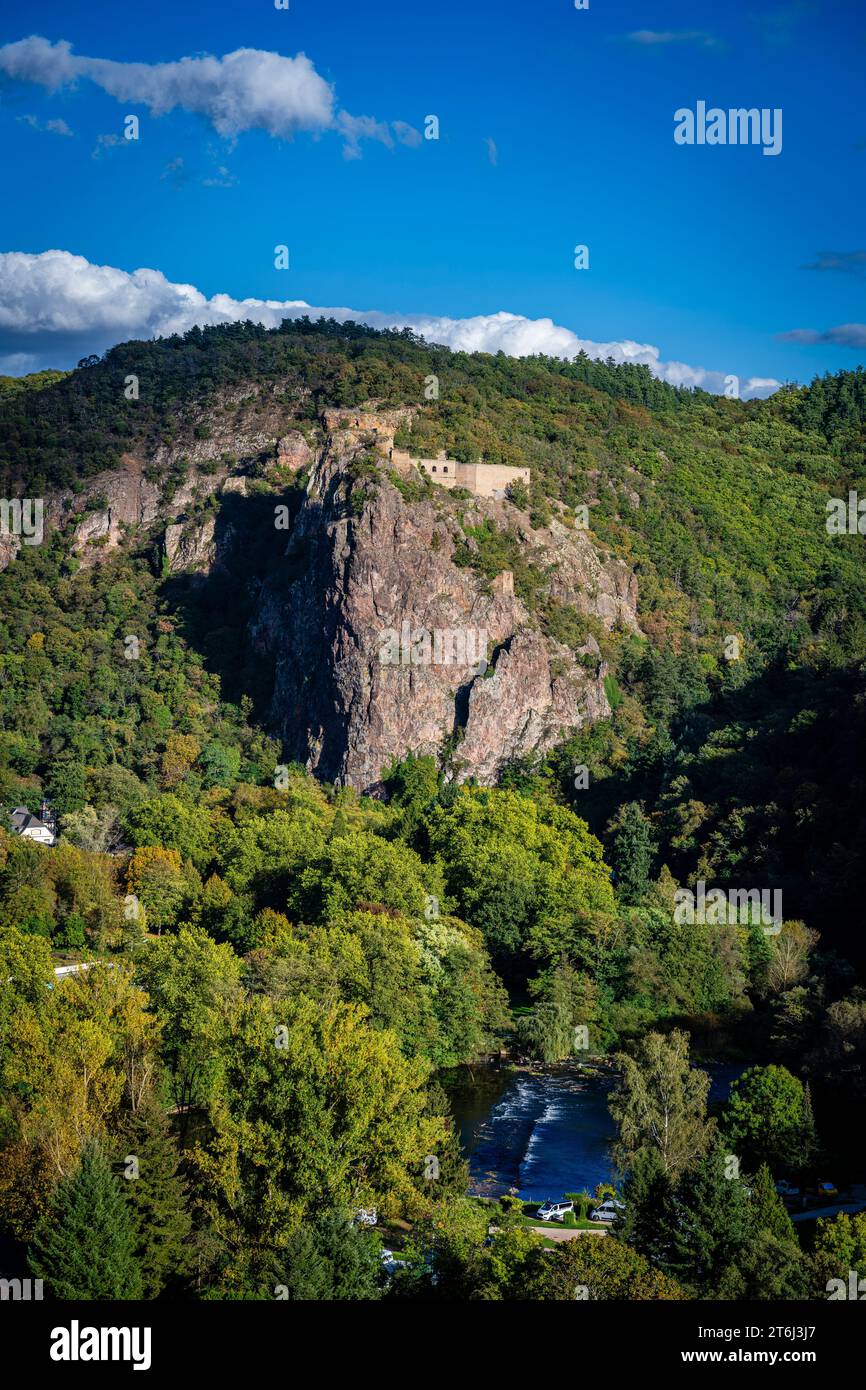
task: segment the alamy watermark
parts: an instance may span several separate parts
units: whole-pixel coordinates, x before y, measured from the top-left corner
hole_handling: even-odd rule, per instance
[[[675,893],[674,922],[679,925],[726,925],[748,925],[753,923],[762,926],[768,935],[779,934],[783,922],[781,889],[730,889],[712,888],[707,892],[705,881],[699,880],[695,889],[677,889]]]
[[[34,1279],[29,1278],[0,1278],[0,1301],[41,1301],[43,1297],[43,1279]]]
[[[850,1269],[848,1273],[847,1286],[845,1280],[838,1278],[830,1279],[826,1285],[829,1301],[847,1300],[862,1301],[866,1300],[866,1278],[861,1278],[858,1271]]]
[[[437,628],[415,627],[407,620],[403,620],[399,629],[389,627],[378,634],[378,659],[380,664],[401,666],[440,665],[463,667],[476,667],[481,674],[487,667],[488,634],[486,629],[466,628]]]
[[[674,114],[674,142],[680,145],[763,145],[763,155],[775,156],[782,152],[782,108],[733,108],[726,110],[714,107],[708,109],[705,101],[698,100],[694,111],[689,108],[679,108]]]
[[[866,535],[866,497],[860,498],[856,490],[850,490],[847,499],[829,498],[826,504],[827,516],[825,526],[827,533],[831,535],[848,534]]]
[[[11,535],[20,536],[26,545],[40,545],[44,536],[43,525],[44,502],[42,498],[14,498],[12,499],[0,499],[0,535]]]

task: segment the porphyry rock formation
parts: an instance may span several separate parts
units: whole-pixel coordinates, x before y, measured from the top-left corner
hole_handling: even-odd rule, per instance
[[[6,569],[16,558],[21,548],[22,543],[17,534],[0,531],[0,572]]]
[[[71,549],[85,565],[94,562],[101,552],[116,549],[122,542],[125,528],[148,528],[157,518],[159,507],[159,488],[144,477],[142,464],[130,456],[124,455],[120,469],[100,474],[93,478],[81,496],[64,495],[60,500],[60,507],[49,506],[49,519],[51,524],[65,525],[68,512],[83,505],[88,508],[80,519],[75,520]]]
[[[510,760],[548,749],[586,722],[609,715],[603,657],[595,636],[616,626],[637,632],[637,582],[628,566],[601,553],[590,533],[557,518],[534,528],[528,515],[506,498],[458,495],[431,485],[413,465],[393,468],[388,459],[396,430],[410,422],[413,409],[328,409],[312,424],[307,402],[291,402],[252,388],[207,408],[191,407],[180,420],[173,441],[121,459],[120,466],[45,499],[45,530],[68,532],[71,552],[83,566],[100,563],[126,543],[150,542],[153,563],[201,591],[208,582],[245,588],[250,642],[275,674],[268,724],[283,740],[284,754],[324,778],[376,793],[389,764],[410,752],[438,756],[453,777],[491,783]],[[478,537],[492,530],[508,534],[506,547],[536,578],[531,598],[507,566],[494,575],[479,561]],[[541,609],[567,606],[569,647],[554,639]],[[21,541],[8,535],[0,546],[0,567],[13,561]],[[274,531],[265,519],[274,500]],[[584,634],[574,614],[588,619]]]
[[[282,579],[264,586],[252,629],[253,641],[276,660],[272,723],[283,739],[286,754],[325,778],[375,793],[390,762],[407,754],[450,754],[454,776],[490,783],[510,759],[548,748],[587,721],[610,714],[599,647],[591,635],[577,654],[541,634],[506,574],[489,585],[471,568],[454,564],[456,503],[431,496],[407,502],[384,468],[362,490],[351,482],[353,440],[333,436],[316,464],[287,545]],[[636,629],[634,581],[627,569],[603,565],[587,536],[555,522],[544,531],[533,531],[526,517],[509,503],[477,500],[471,504],[472,515],[522,525],[527,547],[544,554],[557,595],[611,628],[616,621]]]
[[[185,570],[200,571],[208,571],[213,564],[215,556],[215,517],[210,517],[201,524],[190,527],[182,522],[168,525],[165,530],[164,543],[164,551],[170,574]]]

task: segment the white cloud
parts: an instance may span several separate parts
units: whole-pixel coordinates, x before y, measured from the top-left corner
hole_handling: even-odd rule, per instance
[[[357,159],[361,157],[360,143],[361,139],[374,139],[392,149],[394,142],[388,124],[367,116],[352,116],[345,112],[340,112],[337,117],[337,125],[346,142],[343,153],[346,159]]]
[[[233,138],[245,131],[260,129],[280,139],[291,139],[296,133],[341,130],[347,139],[346,155],[357,158],[359,138],[375,138],[390,146],[394,143],[387,125],[367,116],[353,117],[335,109],[335,92],[303,52],[292,58],[264,50],[241,48],[220,58],[209,55],[156,64],[120,62],[73,54],[69,41],[52,42],[37,35],[0,47],[0,71],[13,79],[35,83],[53,92],[82,79],[91,81],[121,103],[144,103],[155,117],[179,108],[205,117],[222,137]],[[400,144],[415,144],[410,126],[398,121],[393,128]]]
[[[0,356],[0,375],[21,376],[43,369],[44,365],[40,359],[34,354],[16,353]]]
[[[74,133],[63,118],[50,119],[43,123],[35,116],[31,114],[16,117],[17,122],[26,124],[36,131],[67,137],[72,137]]]
[[[411,148],[416,148],[423,143],[423,138],[419,130],[405,122],[397,120],[391,123],[393,130],[398,142]]]
[[[208,298],[193,285],[173,283],[157,270],[139,269],[131,273],[109,266],[99,266],[65,251],[55,250],[37,254],[14,252],[0,254],[0,355],[0,371],[16,372],[15,366],[2,366],[25,352],[31,364],[22,370],[73,365],[79,358],[131,338],[149,338],[184,332],[191,327],[250,319],[272,328],[285,319],[305,315],[363,322],[377,328],[409,327],[429,340],[461,351],[502,352],[515,357],[542,354],[570,359],[584,350],[590,357],[645,364],[662,380],[722,393],[727,375],[682,363],[662,361],[659,347],[626,339],[604,343],[582,338],[548,318],[533,319],[505,312],[464,318],[313,306],[304,301],[237,299],[222,293]],[[767,396],[781,384],[771,378],[740,380],[739,389],[742,397]]]

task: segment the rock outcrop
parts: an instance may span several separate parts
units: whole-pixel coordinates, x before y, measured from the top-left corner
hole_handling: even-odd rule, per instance
[[[0,572],[6,569],[16,558],[21,548],[22,541],[15,533],[0,532]]]
[[[454,776],[490,783],[510,759],[546,749],[586,722],[611,713],[603,685],[606,669],[592,636],[578,654],[544,636],[504,575],[489,585],[471,569],[454,563],[457,504],[437,497],[407,503],[384,469],[362,488],[349,482],[356,440],[332,437],[312,475],[287,546],[281,578],[264,586],[252,630],[254,643],[276,661],[272,724],[283,738],[286,755],[322,776],[375,794],[389,762],[408,753],[448,755]],[[528,550],[542,555],[550,572],[551,593],[611,627],[618,622],[637,630],[634,581],[627,568],[603,564],[587,536],[554,522],[544,532],[531,529],[527,518],[508,503],[475,500],[470,519],[520,527]]]
[[[170,574],[188,570],[201,573],[209,571],[214,562],[216,551],[214,536],[216,523],[213,516],[201,523],[191,526],[182,522],[166,526],[164,541],[164,551]]]
[[[89,481],[83,493],[77,496],[68,494],[59,499],[59,505],[49,505],[49,526],[64,525],[72,513],[73,527],[71,550],[86,565],[95,562],[101,553],[115,549],[121,544],[127,529],[148,529],[158,519],[160,500],[159,487],[144,476],[144,469],[139,460],[124,454],[121,469],[97,475]],[[82,504],[88,509],[77,519]]]
[[[411,420],[412,408],[325,411],[318,427],[286,399],[252,386],[206,409],[190,407],[179,421],[171,444],[163,442],[141,458],[125,454],[118,469],[88,479],[85,488],[45,499],[45,530],[67,530],[71,551],[83,566],[98,563],[132,537],[147,538],[168,572],[191,575],[198,586],[219,571],[222,583],[243,583],[254,613],[248,630],[253,647],[275,670],[270,725],[283,741],[285,754],[324,778],[375,793],[389,764],[409,751],[441,757],[453,777],[492,783],[509,760],[547,749],[583,724],[609,714],[603,658],[589,622],[582,646],[576,651],[547,636],[520,596],[510,567],[486,576],[466,561],[479,553],[474,528],[507,532],[507,550],[532,567],[541,600],[565,606],[592,619],[610,632],[616,625],[638,633],[636,580],[627,566],[600,553],[591,535],[557,519],[538,529],[513,503],[500,498],[460,497],[430,486],[415,469],[392,471],[387,457],[395,432]],[[0,568],[14,560],[19,538],[0,537]],[[309,479],[303,499],[288,490],[301,469]],[[270,495],[286,529],[275,520],[271,543],[269,515]]]

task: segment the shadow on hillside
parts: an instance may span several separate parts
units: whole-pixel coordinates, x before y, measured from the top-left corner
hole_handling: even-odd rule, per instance
[[[721,887],[777,887],[783,890],[783,908],[786,919],[804,918],[823,933],[822,949],[834,948],[854,963],[866,964],[866,946],[859,925],[866,813],[862,750],[866,745],[866,711],[862,675],[852,668],[821,672],[801,668],[790,670],[781,662],[734,691],[698,708],[673,726],[674,752],[647,758],[640,767],[596,781],[573,797],[572,804],[596,835],[602,835],[611,816],[624,801],[642,801],[648,814],[659,816],[664,845],[655,869],[664,861],[681,884],[695,884],[703,845],[710,845],[715,867],[712,884]]]
[[[266,728],[273,694],[275,656],[263,642],[254,643],[250,625],[256,615],[264,584],[278,597],[305,571],[304,555],[290,546],[293,524],[302,500],[302,493],[295,489],[284,493],[246,496],[230,492],[221,498],[214,529],[215,561],[209,573],[182,572],[170,575],[161,584],[161,594],[178,623],[181,635],[203,658],[207,669],[219,677],[224,699],[239,704],[244,695],[252,702],[250,716],[254,723]],[[288,507],[289,529],[276,529],[275,507]],[[190,513],[178,519],[190,527],[205,520],[208,513]]]

